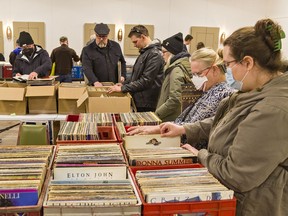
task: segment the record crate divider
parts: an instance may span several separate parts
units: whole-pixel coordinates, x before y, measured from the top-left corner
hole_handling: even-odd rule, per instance
[[[168,169],[191,168],[199,168],[204,167],[200,164],[188,164],[184,166],[183,165],[165,166],[129,166],[129,170],[128,170],[131,174],[133,180],[140,197],[142,204],[142,215],[147,216],[172,216],[176,214],[201,213],[205,213],[202,215],[217,216],[236,216],[236,198],[229,200],[202,201],[196,202],[186,202],[164,203],[146,203],[143,196],[136,179],[135,175],[137,170],[147,170]]]
[[[4,207],[0,207],[0,216],[14,216],[20,214],[18,215],[29,216],[42,216],[43,214],[43,204],[46,193],[50,179],[51,175],[51,171],[48,167],[47,169],[46,176],[45,175],[45,180],[42,187],[40,196],[39,197],[37,205],[33,206],[22,206]]]

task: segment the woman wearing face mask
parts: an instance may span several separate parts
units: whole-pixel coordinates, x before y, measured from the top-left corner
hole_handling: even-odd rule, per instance
[[[192,123],[215,115],[216,110],[221,100],[226,97],[233,93],[235,91],[226,83],[225,76],[225,69],[223,65],[220,65],[224,62],[213,49],[209,48],[202,48],[194,52],[191,57],[191,69],[193,76],[192,81],[198,90],[203,90],[203,94],[195,103],[189,106],[178,116],[174,122],[179,125],[186,123]],[[160,133],[160,126],[142,126],[141,128],[135,127],[129,128],[129,134],[131,135],[140,133],[141,134],[151,134]],[[199,148],[203,147],[207,142],[205,143],[199,143]],[[186,140],[183,138],[182,142]]]
[[[199,161],[219,180],[227,187],[234,190],[237,201],[236,216],[281,216],[288,215],[288,150],[287,146],[288,138],[287,130],[288,126],[288,74],[279,72],[282,66],[281,59],[281,39],[285,37],[285,34],[279,25],[270,19],[264,19],[258,21],[254,27],[245,27],[236,31],[224,41],[224,47],[223,54],[226,66],[231,69],[239,91],[221,102],[214,119],[206,119],[197,123],[180,126],[169,123],[161,125],[161,132],[163,136],[174,136],[186,133],[189,145],[183,146],[198,156]],[[209,139],[208,149],[203,149],[199,151],[192,147],[196,142]]]

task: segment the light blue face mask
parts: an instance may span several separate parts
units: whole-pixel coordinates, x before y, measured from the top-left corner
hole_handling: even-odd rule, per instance
[[[241,81],[235,80],[232,73],[232,69],[230,68],[226,68],[226,72],[227,71],[225,75],[226,75],[226,80],[227,82],[230,86],[231,87],[235,89],[240,91],[242,90],[243,82],[247,75],[249,71],[247,71]]]
[[[227,84],[228,82],[228,85],[232,87],[232,86],[235,82],[232,72],[232,69],[230,68],[226,68],[226,73],[225,73]]]

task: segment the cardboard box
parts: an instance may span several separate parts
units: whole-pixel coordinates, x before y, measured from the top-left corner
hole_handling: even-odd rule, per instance
[[[26,108],[27,104],[25,96],[26,88],[26,84],[17,83],[13,83],[9,82],[10,83],[4,83],[0,84],[0,114],[10,114],[25,115],[26,113]]]
[[[110,94],[109,94],[105,91],[98,91],[97,88],[93,87],[94,88],[88,87],[87,89],[77,102],[77,106],[80,107],[84,102],[86,106],[86,112],[90,112],[107,113],[111,112],[112,113],[123,113],[130,112],[131,110],[131,102],[132,96],[128,93],[115,92]],[[99,87],[102,89],[109,88],[107,87]]]
[[[78,84],[73,87],[73,82],[71,85],[63,84],[63,83],[59,86],[58,93],[58,113],[63,114],[74,114],[85,113],[86,109],[85,108],[85,103],[84,103],[78,107],[77,106],[77,101],[85,91],[86,89],[86,85],[84,84],[80,85]]]
[[[56,94],[59,84],[59,83],[54,84],[56,85],[48,86],[27,86],[26,95],[28,99],[28,106],[29,114],[53,114],[57,113],[57,98]]]

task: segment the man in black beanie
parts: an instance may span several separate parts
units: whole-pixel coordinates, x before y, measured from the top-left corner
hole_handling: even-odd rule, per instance
[[[96,39],[94,41],[83,48],[81,56],[82,62],[82,68],[84,73],[88,80],[90,85],[95,86],[102,86],[102,82],[114,82],[112,83],[124,82],[126,75],[126,62],[122,53],[120,45],[116,42],[108,39],[108,37],[110,30],[107,24],[100,23],[95,26],[94,30],[96,35]],[[121,64],[121,75],[118,69],[118,62],[122,63]]]
[[[48,76],[50,73],[52,66],[51,60],[47,51],[45,50],[39,45],[34,44],[34,42],[31,36],[28,32],[23,31],[21,32],[20,33],[19,40],[19,44],[22,49],[22,50],[16,58],[14,63],[13,72],[13,76],[20,76],[24,74],[28,74],[29,76],[28,80],[29,79],[34,79],[38,77],[40,77],[39,78]]]

